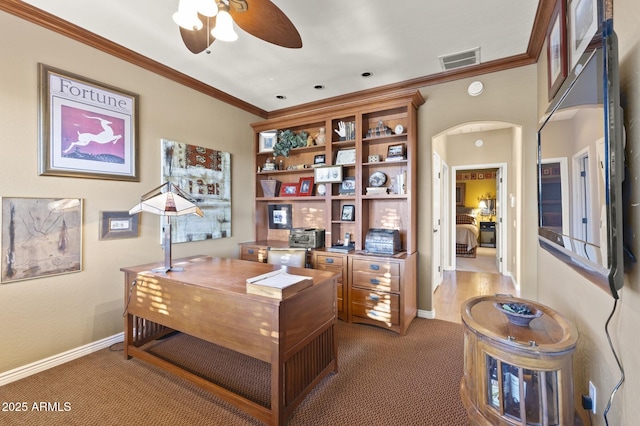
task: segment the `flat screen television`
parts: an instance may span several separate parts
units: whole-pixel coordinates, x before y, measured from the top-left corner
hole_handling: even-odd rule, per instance
[[[538,181],[539,245],[577,270],[616,299],[623,285],[624,266],[622,228],[622,182],[624,178],[623,118],[620,103],[617,38],[610,18],[602,22],[598,31],[551,104],[545,119],[538,132]]]

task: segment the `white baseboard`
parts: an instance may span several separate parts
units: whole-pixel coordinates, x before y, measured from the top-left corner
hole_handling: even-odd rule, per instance
[[[435,319],[435,313],[434,311],[418,310],[417,315],[417,317],[422,318],[431,319]]]
[[[2,386],[21,379],[46,370],[100,350],[108,347],[116,343],[122,342],[124,338],[124,333],[120,333],[103,339],[62,353],[15,369],[0,373],[0,386]]]

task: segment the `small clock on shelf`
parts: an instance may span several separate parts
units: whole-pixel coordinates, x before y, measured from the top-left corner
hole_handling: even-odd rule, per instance
[[[386,183],[387,177],[383,172],[377,171],[372,174],[371,174],[369,178],[369,182],[370,186],[375,187],[381,187]]]

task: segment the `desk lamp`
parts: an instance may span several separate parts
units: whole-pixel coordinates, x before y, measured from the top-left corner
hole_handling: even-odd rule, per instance
[[[201,209],[196,205],[194,200],[173,183],[166,182],[160,186],[141,196],[141,202],[129,211],[130,215],[136,214],[143,211],[166,217],[166,221],[163,227],[163,233],[164,267],[153,268],[151,272],[162,272],[166,273],[170,271],[175,272],[184,271],[183,267],[172,267],[171,262],[171,216],[177,216],[189,214],[193,214],[203,217],[204,215]]]

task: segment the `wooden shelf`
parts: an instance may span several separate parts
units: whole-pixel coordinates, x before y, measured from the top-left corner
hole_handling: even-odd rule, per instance
[[[288,240],[288,229],[269,229],[269,204],[291,204],[291,228],[321,228],[325,230],[325,247],[329,247],[349,233],[357,253],[364,250],[368,230],[377,228],[398,229],[400,236],[402,250],[408,254],[402,259],[395,259],[388,264],[400,265],[401,291],[394,293],[393,299],[398,301],[395,321],[392,330],[404,334],[411,319],[416,316],[417,270],[417,148],[417,109],[425,102],[419,91],[401,90],[351,104],[336,104],[317,111],[298,111],[292,114],[252,124],[254,132],[255,170],[263,167],[266,160],[272,158],[272,153],[258,152],[260,132],[276,130],[291,130],[296,133],[303,131],[315,136],[321,127],[325,128],[326,141],[323,145],[291,149],[288,157],[276,157],[276,164],[283,160],[285,170],[261,171],[256,173],[255,186],[255,240]],[[355,164],[342,165],[343,178],[355,178],[355,193],[351,195],[339,195],[340,183],[325,183],[326,195],[278,197],[263,197],[260,181],[268,177],[284,184],[298,183],[301,177],[315,177],[314,168],[309,167],[314,163],[316,155],[325,154],[325,165],[335,165],[337,152],[344,149],[355,149]],[[350,292],[364,291],[351,285],[351,269],[347,260],[353,258],[350,253],[343,258],[345,271],[343,292],[339,297],[344,303],[345,314],[343,319],[369,321],[381,326],[386,323],[381,319],[367,319],[352,313],[354,309],[364,309],[361,300],[356,307]],[[369,185],[369,176],[377,170],[388,175],[384,185],[390,189],[397,176],[405,176],[404,193],[368,195],[366,189]],[[405,132],[375,137],[367,137],[369,130],[377,128],[381,124],[393,129],[400,124]],[[406,159],[398,161],[385,161],[390,146],[402,144]],[[355,221],[341,220],[342,207],[351,204],[355,207]],[[345,122],[349,140],[340,140],[335,131],[341,122]],[[368,162],[369,155],[378,155],[381,162]],[[310,168],[287,170],[287,167],[305,165]],[[339,260],[329,257],[320,257],[319,262]]]

